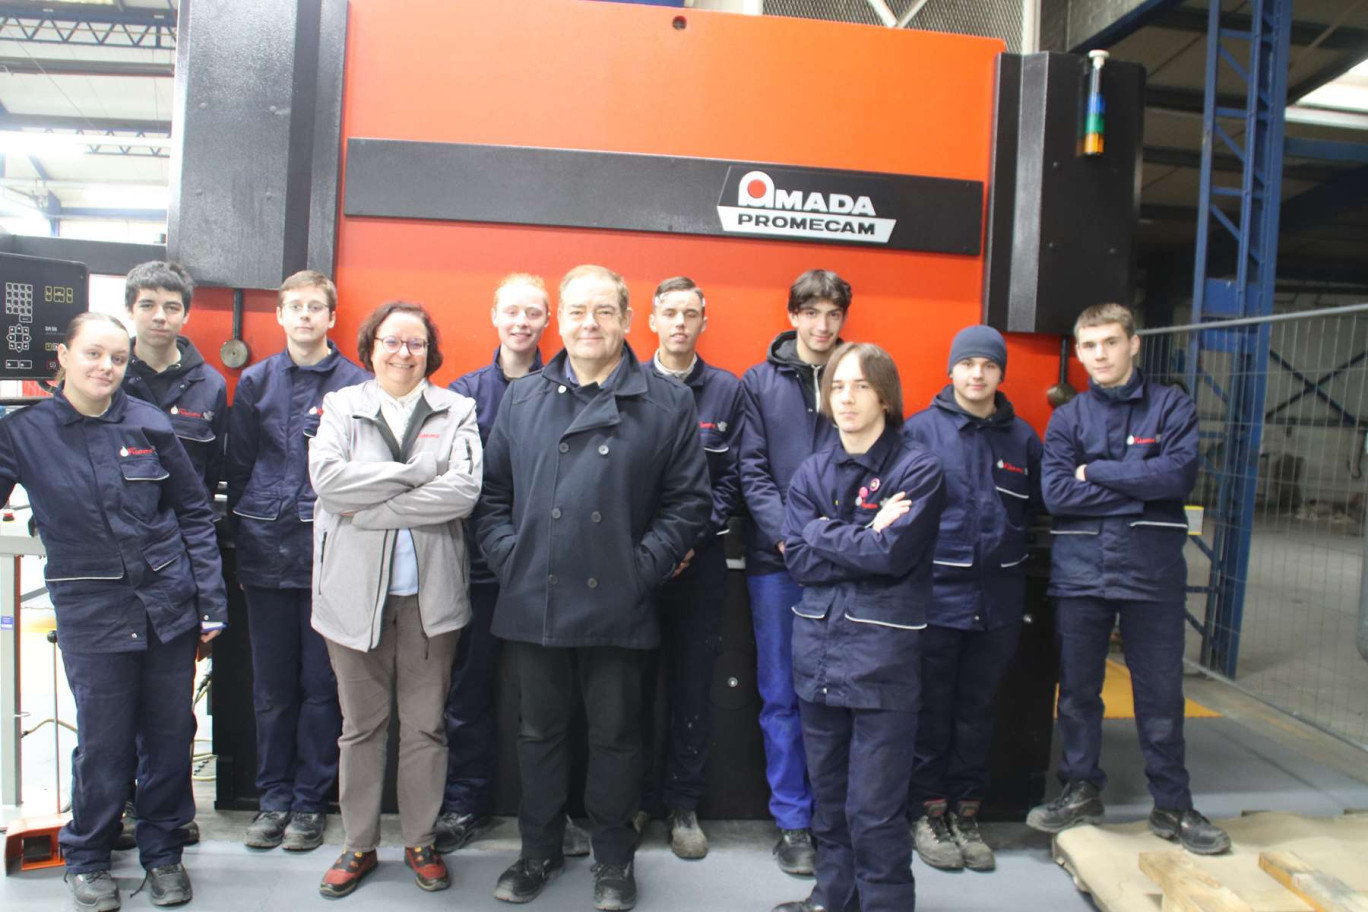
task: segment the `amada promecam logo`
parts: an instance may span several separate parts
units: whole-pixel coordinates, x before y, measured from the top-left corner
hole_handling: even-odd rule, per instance
[[[829,192],[840,178],[774,170],[782,178],[779,186],[767,171],[751,170],[741,175],[733,187],[730,173],[717,208],[723,231],[764,236],[790,237],[876,244],[888,244],[897,219],[879,217],[870,193],[856,192]],[[859,185],[869,184],[868,179],[859,179]],[[734,198],[735,205],[728,204]]]

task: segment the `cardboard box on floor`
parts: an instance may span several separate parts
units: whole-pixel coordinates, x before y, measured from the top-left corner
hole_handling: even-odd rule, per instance
[[[1198,868],[1238,895],[1253,912],[1307,912],[1313,908],[1259,867],[1260,852],[1292,852],[1322,872],[1340,880],[1359,893],[1368,893],[1368,811],[1329,818],[1316,818],[1284,813],[1255,813],[1235,819],[1215,821],[1232,837],[1232,850],[1228,855],[1204,857],[1186,854]],[[1054,859],[1073,876],[1077,887],[1090,895],[1100,912],[1158,912],[1163,904],[1163,889],[1140,869],[1140,853],[1173,851],[1175,844],[1151,835],[1144,820],[1129,824],[1074,828],[1054,837]]]

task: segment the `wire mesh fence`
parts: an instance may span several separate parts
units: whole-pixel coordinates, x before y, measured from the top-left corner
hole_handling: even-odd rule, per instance
[[[1368,463],[1368,304],[1225,323],[1216,329],[1178,327],[1143,330],[1142,365],[1151,381],[1179,384],[1194,396],[1200,423],[1201,469],[1190,503],[1204,508],[1204,525],[1189,547],[1189,658],[1229,677],[1249,693],[1368,750],[1368,615],[1362,605]]]

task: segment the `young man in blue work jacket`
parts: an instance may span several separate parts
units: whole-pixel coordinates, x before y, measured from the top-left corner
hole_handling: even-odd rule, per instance
[[[134,346],[122,387],[129,394],[153,404],[166,413],[198,473],[203,477],[211,504],[222,473],[224,439],[228,421],[227,388],[223,375],[207,364],[192,342],[179,333],[189,318],[194,285],[190,275],[180,264],[153,260],[134,267],[126,278],[125,308],[134,327]]]
[[[914,834],[917,852],[926,864],[945,869],[992,870],[995,855],[982,839],[976,819],[988,782],[988,766],[998,685],[1018,646],[1024,608],[1026,533],[1033,514],[1041,510],[1040,483],[1041,442],[1033,429],[1015,415],[1011,402],[997,390],[1008,366],[1005,340],[997,330],[981,325],[961,329],[951,344],[948,371],[951,381],[926,409],[906,421],[905,434],[941,458],[946,477],[947,505],[941,517],[933,569],[935,595],[927,611],[928,628],[922,635],[922,695],[910,807],[918,818]]]
[[[334,284],[319,272],[302,270],[286,279],[279,288],[276,318],[287,339],[284,350],[244,370],[237,386],[230,421],[225,471],[230,512],[236,533],[237,577],[247,603],[253,670],[253,698],[256,722],[259,812],[246,831],[245,845],[260,849],[312,850],[322,843],[329,794],[337,777],[341,717],[335,680],[324,639],[311,628],[314,494],[308,474],[308,447],[318,429],[325,394],[370,379],[368,374],[340,353],[327,334],[335,324],[337,293]]]
[[[228,418],[227,389],[223,375],[207,364],[192,342],[179,334],[188,319],[195,285],[188,271],[176,262],[148,261],[133,268],[126,277],[125,296],[126,312],[134,327],[133,351],[121,386],[127,394],[150,403],[166,414],[197,472],[204,481],[211,508],[222,471],[224,441]],[[133,800],[131,796],[122,834],[114,841],[117,849],[133,848]],[[188,845],[199,841],[198,825],[192,820],[183,831]],[[140,756],[139,769],[145,768],[145,759]],[[186,781],[187,793],[193,787]]]
[[[822,384],[822,411],[839,429],[839,442],[807,458],[794,476],[785,511],[786,566],[803,587],[801,601],[792,606],[794,675],[815,802],[813,829],[817,838],[816,883],[807,899],[777,905],[773,912],[911,912],[916,909],[911,840],[906,822],[908,774],[915,756],[922,670],[920,660],[932,591],[932,558],[945,496],[944,476],[937,456],[901,434],[901,381],[892,359],[877,345],[850,342],[834,352]]]
[[[1100,793],[1107,780],[1099,765],[1103,711],[1101,696],[1111,632],[1119,615],[1122,640],[1133,689],[1138,733],[1154,808],[1148,820],[1151,831],[1201,855],[1228,851],[1229,836],[1194,810],[1184,758],[1184,699],[1182,687],[1187,572],[1183,552],[1187,531],[1184,504],[1198,472],[1198,423],[1192,400],[1178,389],[1147,383],[1136,365],[1140,344],[1129,309],[1116,303],[1090,306],[1077,319],[1074,332],[1078,356],[1090,375],[1089,389],[1055,411],[1047,429],[1042,466],[1044,502],[1053,516],[1052,570],[1049,593],[1058,599],[1057,625],[1060,648],[1059,732],[1063,748],[1058,776],[1064,788],[1058,797],[1031,810],[1026,823],[1051,834],[1076,824],[1100,822],[1104,813]]]
[[[760,720],[766,755],[766,773],[771,793],[769,808],[781,832],[774,853],[779,867],[790,874],[813,874],[814,856],[811,829],[813,799],[807,773],[799,708],[792,677],[792,606],[800,601],[802,592],[785,567],[783,529],[787,492],[793,475],[807,457],[837,441],[834,425],[818,413],[819,388],[824,368],[838,342],[851,302],[851,286],[833,271],[816,269],[800,274],[789,290],[788,315],[794,329],[780,334],[771,343],[766,361],[749,369],[741,379],[745,393],[745,419],[741,448],[742,498],[752,518],[746,529],[747,580],[757,649],[757,682],[762,700]]]
[[[697,538],[689,567],[659,590],[656,601],[661,623],[661,648],[644,662],[643,727],[648,759],[642,811],[635,818],[640,831],[649,817],[665,812],[672,851],[682,859],[704,858],[708,848],[706,836],[697,821],[696,810],[702,796],[710,726],[713,666],[721,647],[721,626],[727,586],[727,567],[724,543],[729,518],[736,512],[740,495],[739,442],[744,417],[743,392],[736,376],[704,362],[697,354],[697,341],[708,325],[703,291],[689,278],[680,276],[664,280],[656,289],[649,324],[660,341],[651,365],[656,374],[679,381],[690,389],[697,411],[700,440],[706,455],[712,491],[712,512],[708,525]],[[665,667],[668,719],[663,781],[655,781],[650,760],[654,698],[661,661]]]

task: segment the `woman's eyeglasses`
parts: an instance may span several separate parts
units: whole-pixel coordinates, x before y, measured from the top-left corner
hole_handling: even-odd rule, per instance
[[[398,353],[401,347],[405,347],[411,355],[420,355],[424,353],[428,345],[428,341],[424,339],[404,339],[394,336],[388,336],[381,339],[380,342],[384,349],[391,354]]]

